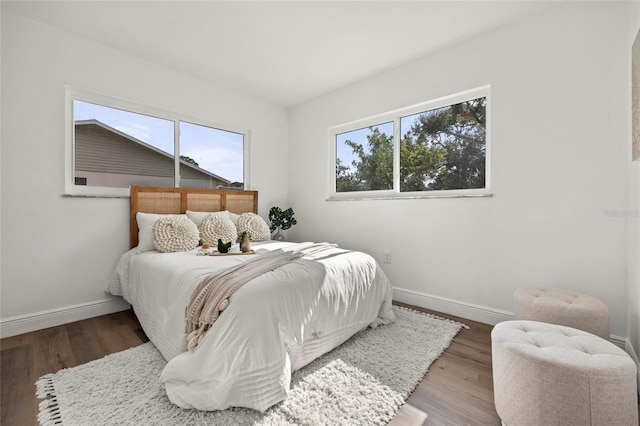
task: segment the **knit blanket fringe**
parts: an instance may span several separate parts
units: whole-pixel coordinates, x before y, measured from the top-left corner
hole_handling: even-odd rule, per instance
[[[228,307],[230,297],[245,284],[253,279],[303,257],[313,255],[325,250],[336,247],[336,244],[322,243],[300,243],[291,248],[274,250],[254,257],[239,264],[211,274],[201,281],[194,292],[186,309],[185,330],[183,337],[183,346],[189,350],[195,350],[219,316]]]
[[[36,397],[43,400],[39,404],[39,413],[37,417],[38,421],[41,426],[49,426],[62,425],[62,421],[61,417],[59,404],[57,398],[53,381],[54,374],[48,374],[41,377],[36,383]]]

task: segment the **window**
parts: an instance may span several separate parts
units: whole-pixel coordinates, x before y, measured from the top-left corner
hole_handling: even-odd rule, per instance
[[[334,162],[335,171],[329,199],[385,198],[488,195],[488,182],[487,103],[489,88],[485,87],[395,111],[330,129],[331,142],[335,150]]]
[[[110,196],[129,196],[128,188],[133,185],[215,188],[219,187],[243,189],[246,182],[244,175],[248,132],[230,130],[173,114],[109,98],[67,89],[68,114],[67,156],[68,161],[65,192],[69,195]]]

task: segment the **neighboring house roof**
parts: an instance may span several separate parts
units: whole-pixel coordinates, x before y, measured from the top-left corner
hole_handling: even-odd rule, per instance
[[[95,119],[90,119],[88,120],[79,120],[75,121],[75,126],[97,126],[107,131],[126,139],[126,140],[135,144],[158,155],[160,155],[174,162],[174,156],[145,142],[114,128]],[[180,159],[181,165],[186,167],[196,173],[205,175],[211,178],[219,181],[225,185],[231,184],[231,181],[208,171],[190,162]]]

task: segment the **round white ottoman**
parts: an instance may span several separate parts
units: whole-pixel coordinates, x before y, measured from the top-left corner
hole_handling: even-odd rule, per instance
[[[519,320],[527,320],[538,321],[571,327],[586,331],[608,340],[610,339],[609,311],[607,305],[595,297],[570,291],[550,288],[523,288],[515,291],[514,296],[514,319]]]
[[[636,365],[629,355],[612,343],[586,332],[568,327],[532,321],[506,321],[495,326],[491,334],[495,409],[506,426],[550,426],[559,425],[638,426],[638,418],[636,378]]]

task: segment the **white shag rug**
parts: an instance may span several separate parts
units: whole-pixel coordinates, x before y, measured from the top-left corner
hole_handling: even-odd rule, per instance
[[[387,423],[425,375],[430,364],[441,355],[464,325],[407,309],[394,306],[396,323],[362,331],[334,350],[322,356],[293,374],[291,388],[288,398],[263,413],[243,408],[209,412],[181,409],[171,403],[158,379],[166,363],[155,347],[149,343],[40,378],[36,384],[38,398],[42,399],[38,419],[41,425],[134,425],[138,426],[183,425],[383,425]]]

